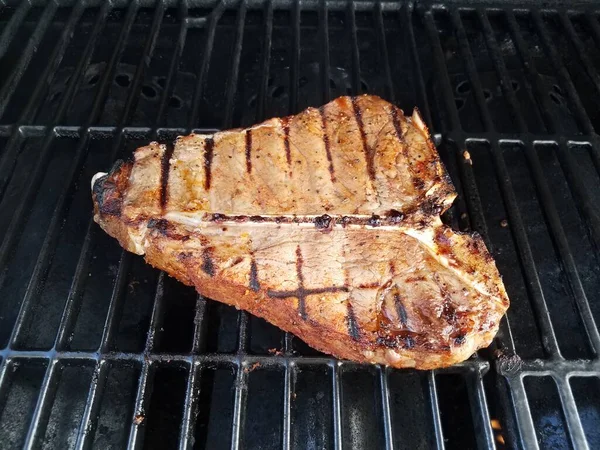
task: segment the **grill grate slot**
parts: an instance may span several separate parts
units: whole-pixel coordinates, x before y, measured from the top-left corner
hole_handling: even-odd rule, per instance
[[[0,7],[0,292],[0,439],[12,446],[139,447],[177,442],[180,448],[314,447],[457,448],[597,447],[599,351],[597,288],[600,233],[600,145],[596,101],[600,95],[600,27],[594,6],[544,9],[533,6],[430,4],[418,2],[284,2],[280,0],[83,2],[28,2]],[[445,220],[460,229],[481,232],[498,263],[513,303],[493,347],[452,368],[423,373],[362,366],[334,360],[259,319],[204,298],[145,265],[97,229],[89,215],[89,178],[149,140],[172,140],[176,135],[250,124],[274,115],[286,115],[342,94],[377,93],[409,110],[416,104],[434,132],[436,143],[460,194]]]

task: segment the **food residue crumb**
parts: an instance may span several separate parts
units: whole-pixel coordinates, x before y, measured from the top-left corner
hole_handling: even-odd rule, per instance
[[[139,425],[144,421],[145,417],[143,415],[139,414],[135,416],[134,421],[133,421],[135,425]]]
[[[473,164],[471,159],[470,154],[466,149],[463,153],[463,157],[467,163],[471,165]]]
[[[257,362],[253,364],[249,367],[245,367],[244,370],[244,372],[248,373],[253,371],[259,367],[260,367],[261,364],[258,362]]]
[[[283,355],[283,351],[275,348],[270,348],[272,349],[268,349],[269,354],[277,356],[279,356]]]

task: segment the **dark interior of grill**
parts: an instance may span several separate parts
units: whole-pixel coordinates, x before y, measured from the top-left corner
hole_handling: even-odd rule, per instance
[[[596,322],[600,319],[600,141],[594,129],[600,126],[600,9],[591,2],[427,2],[272,0],[208,1],[0,1],[0,448],[313,448],[440,448],[600,448],[600,336]],[[503,277],[512,304],[493,345],[463,363],[447,369],[425,372],[361,365],[333,359],[259,319],[203,297],[124,251],[92,221],[90,177],[151,140],[167,142],[179,135],[247,125],[325,103],[338,95],[376,93],[409,112],[418,105],[460,196],[443,219],[457,230],[476,230],[484,237]]]

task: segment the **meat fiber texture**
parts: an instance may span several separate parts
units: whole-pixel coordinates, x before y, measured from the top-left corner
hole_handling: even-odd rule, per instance
[[[456,232],[440,222],[440,214],[449,207],[457,195],[417,110],[411,117],[377,96],[340,97],[318,109],[310,108],[294,116],[271,119],[249,128],[180,137],[170,146],[152,143],[135,151],[132,162],[117,161],[109,173],[98,173],[92,180],[95,221],[124,247],[209,298],[246,310],[297,336],[316,349],[348,360],[422,369],[442,368],[464,360],[477,350],[490,344],[510,303],[493,259],[478,234]]]

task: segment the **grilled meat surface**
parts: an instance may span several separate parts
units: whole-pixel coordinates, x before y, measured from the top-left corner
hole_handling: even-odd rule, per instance
[[[174,147],[152,143],[135,151],[134,162],[117,162],[108,174],[98,173],[92,181],[95,220],[127,250],[145,256],[147,261],[208,297],[248,311],[296,335],[315,348],[345,359],[424,369],[446,366],[463,360],[490,343],[510,302],[492,258],[479,235],[458,233],[443,225],[439,216],[455,200],[455,191],[418,113],[406,118],[400,110],[378,96],[341,97],[317,109],[310,108],[294,116],[272,119],[250,128],[177,138]]]

